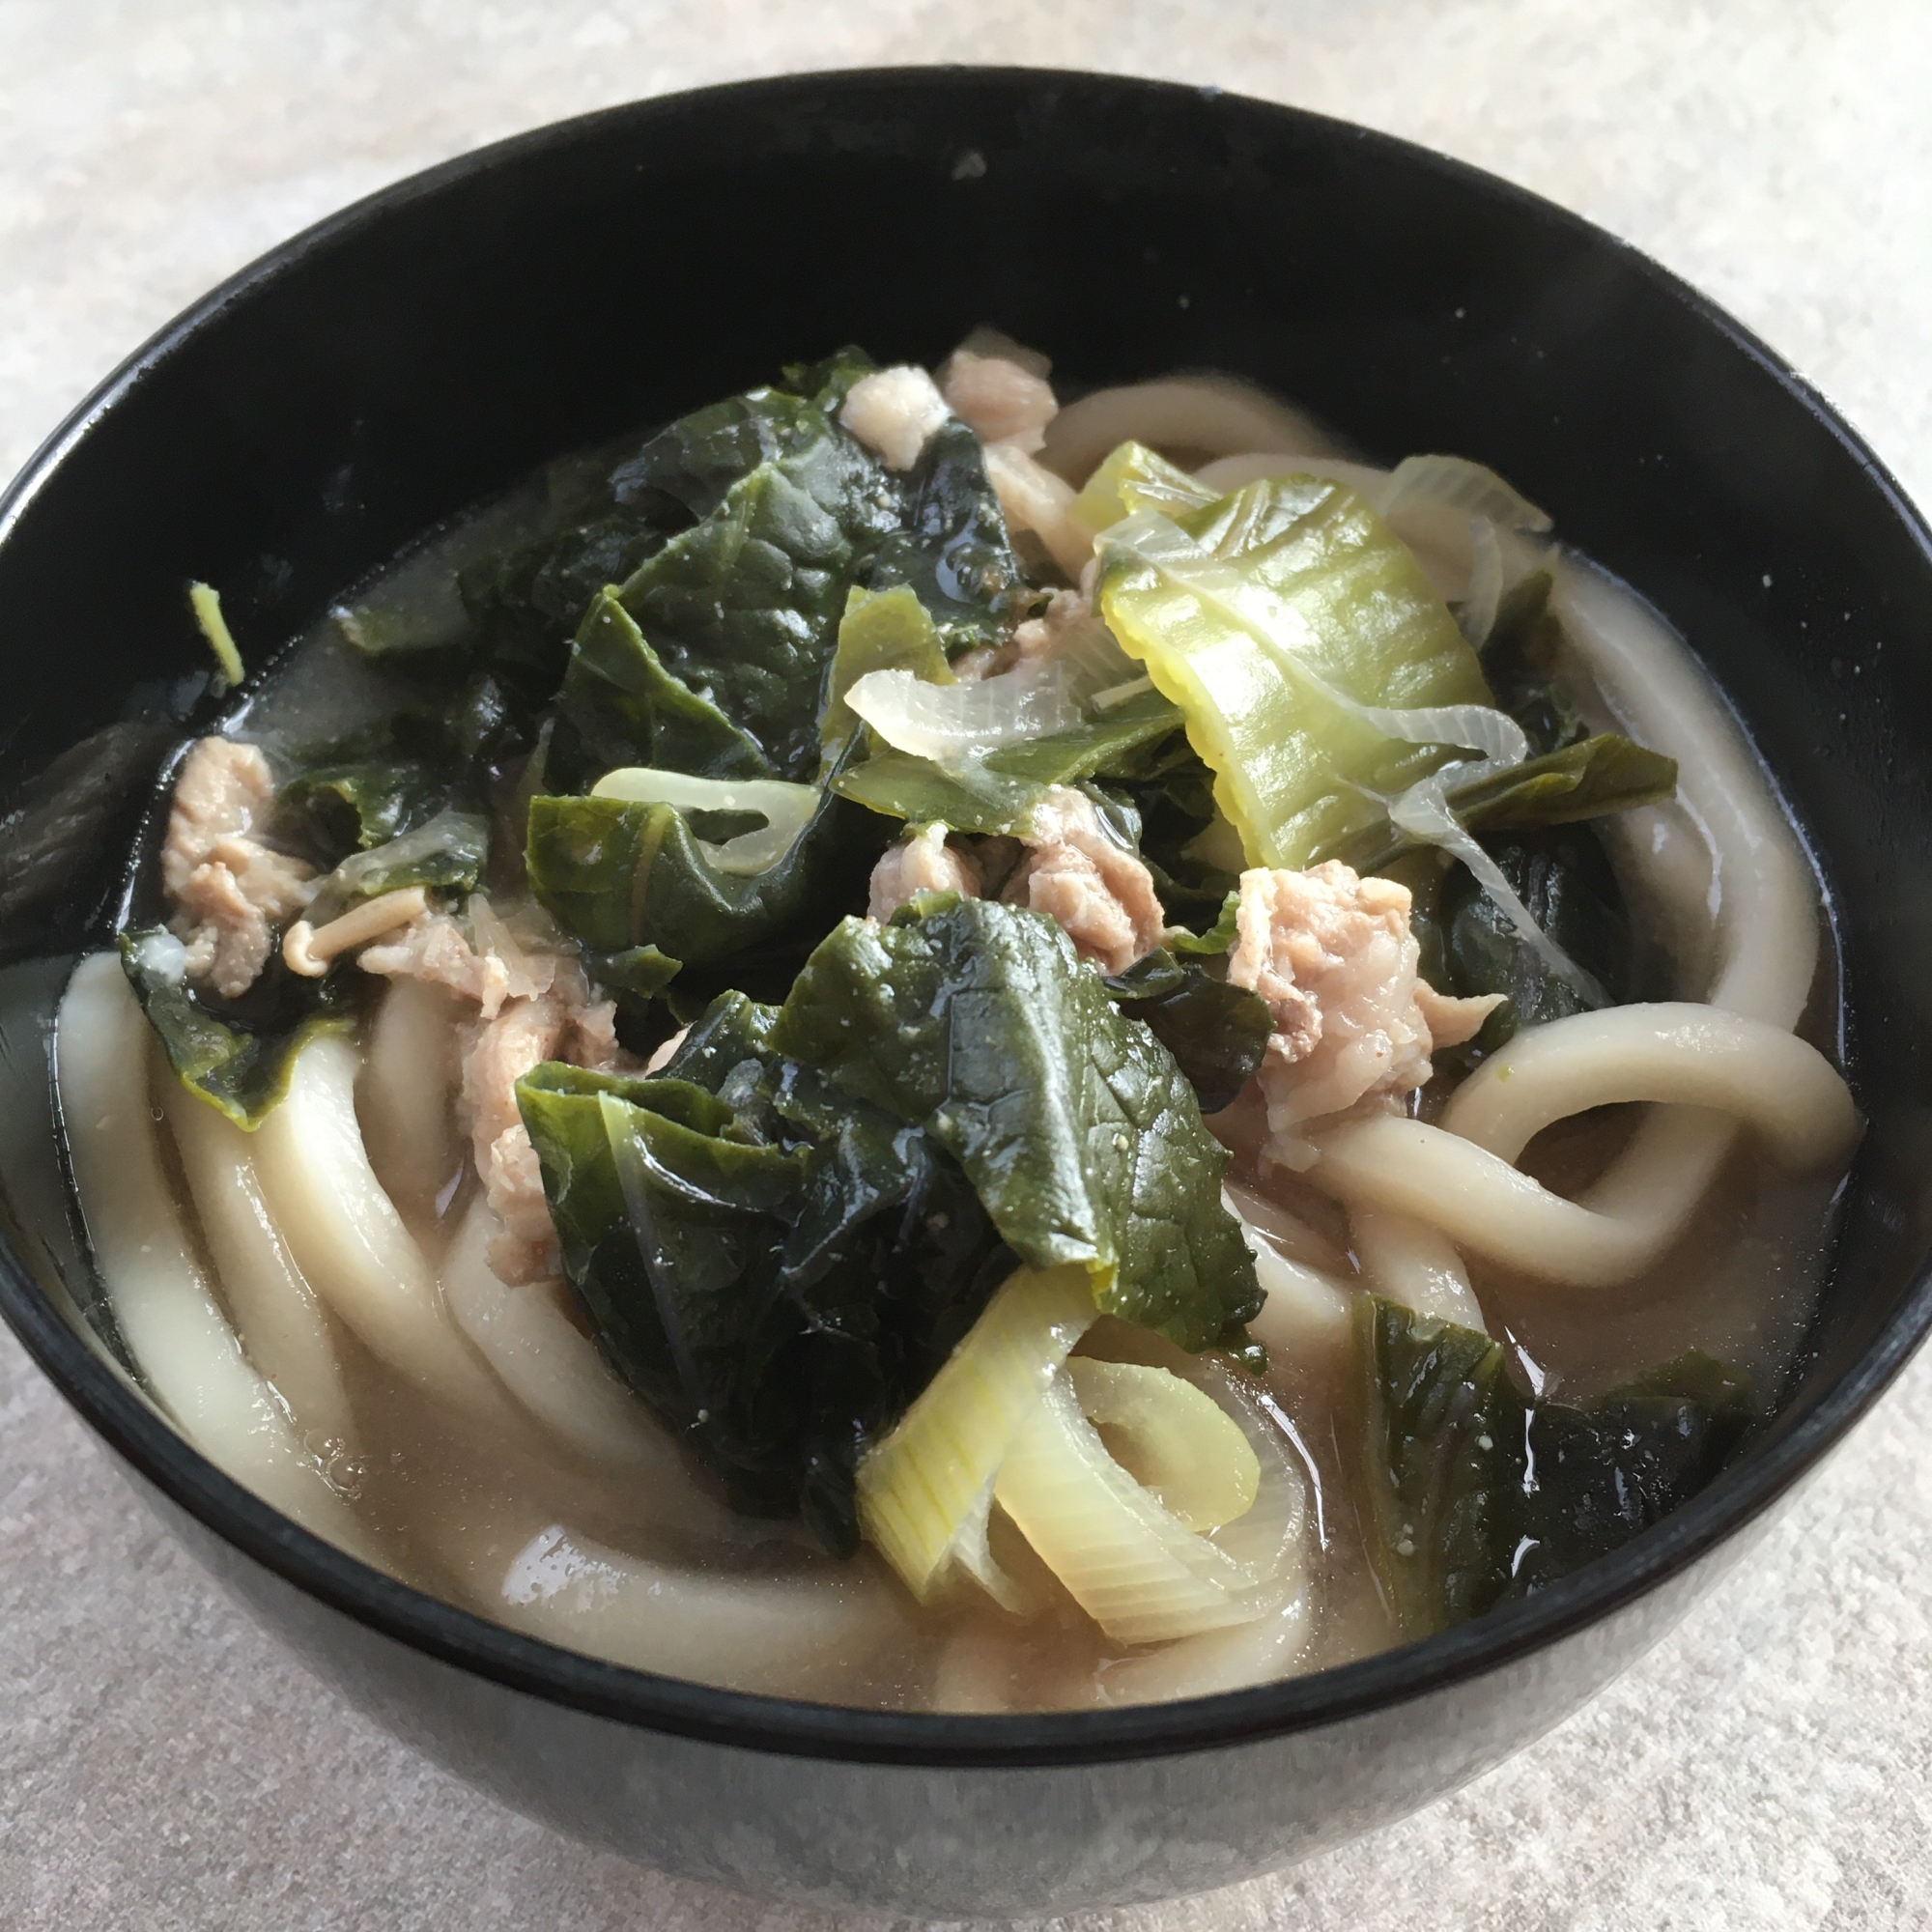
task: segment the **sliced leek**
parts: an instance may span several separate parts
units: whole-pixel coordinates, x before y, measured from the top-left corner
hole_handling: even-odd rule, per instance
[[[1071,1376],[1057,1373],[1013,1439],[999,1469],[995,1494],[1001,1506],[1065,1588],[1113,1641],[1134,1644],[1157,1642],[1248,1621],[1269,1608],[1269,1575],[1261,1567],[1240,1562],[1218,1545],[1196,1533],[1114,1458],[1082,1409]]]
[[[1254,1503],[1260,1477],[1260,1463],[1237,1424],[1202,1389],[1160,1367],[1076,1357],[1066,1367],[1083,1413],[1096,1426],[1111,1433],[1110,1447],[1131,1475],[1190,1530],[1201,1532],[1220,1527],[1245,1513]]]
[[[895,1427],[858,1465],[857,1484],[861,1528],[922,1603],[943,1594],[960,1572],[976,1577],[998,1599],[1017,1607],[1018,1592],[993,1562],[985,1539],[995,1478],[1013,1439],[1096,1313],[1091,1280],[1083,1265],[1068,1264],[1046,1270],[1019,1269],[1000,1288],[962,1342]]]

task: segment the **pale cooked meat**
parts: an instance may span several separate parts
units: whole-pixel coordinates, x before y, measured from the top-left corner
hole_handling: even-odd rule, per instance
[[[459,1114],[470,1132],[476,1166],[491,1206],[504,1223],[504,1233],[493,1238],[489,1255],[492,1269],[508,1284],[534,1282],[560,1272],[561,1264],[536,1155],[517,1105],[515,1083],[543,1062],[559,1058],[594,1070],[631,1070],[633,1063],[615,1041],[613,1002],[590,1000],[582,972],[571,962],[561,960],[549,992],[509,1001],[494,1019],[476,1021],[465,1042]]]
[[[982,883],[979,869],[967,852],[949,842],[944,826],[930,826],[892,846],[877,862],[870,878],[867,916],[881,923],[922,892],[953,892],[969,897],[981,896]]]
[[[502,959],[493,952],[475,951],[458,921],[446,913],[433,911],[422,916],[381,944],[367,947],[356,957],[361,970],[388,978],[415,978],[442,986],[461,997],[477,1003],[484,1020],[495,1019],[509,995],[511,974]]]
[[[963,347],[953,353],[940,372],[944,400],[985,442],[1006,444],[1031,455],[1043,447],[1045,428],[1059,411],[1051,385],[1041,377],[1002,355],[980,355]]]
[[[1112,639],[1105,624],[1094,612],[1087,593],[1069,588],[1056,590],[1039,615],[1017,624],[1011,638],[1015,664],[1042,662],[1066,655],[1078,642],[1099,633]]]
[[[1415,1090],[1430,1079],[1433,1047],[1470,1037],[1496,1002],[1445,1000],[1418,978],[1419,948],[1409,926],[1410,894],[1396,881],[1359,876],[1343,863],[1331,861],[1305,870],[1255,868],[1241,874],[1236,943],[1229,957],[1228,981],[1256,992],[1269,1005],[1275,1025],[1258,1077],[1267,1107],[1268,1139],[1263,1157],[1299,1168],[1311,1155],[1302,1132],[1309,1122]]]
[[[1416,1001],[1431,1034],[1434,1050],[1460,1045],[1476,1037],[1491,1013],[1505,1001],[1506,995],[1500,993],[1467,998],[1441,994],[1420,978],[1416,987]]]
[[[1039,615],[1018,623],[1007,642],[997,647],[982,646],[963,654],[951,666],[955,679],[964,683],[1001,674],[1025,664],[1044,662],[1065,654],[1095,631],[1107,632],[1103,621],[1094,613],[1087,590],[1065,588],[1055,591]]]
[[[275,788],[269,763],[258,748],[213,736],[201,739],[190,752],[176,784],[161,859],[162,883],[176,909],[170,924],[186,948],[186,976],[231,998],[244,992],[258,977],[275,944],[275,927],[306,905],[314,890],[314,870],[303,863],[272,849],[254,835],[272,813]]]
[[[493,1142],[481,1169],[488,1202],[502,1223],[487,1243],[486,1257],[492,1271],[505,1284],[516,1286],[541,1283],[562,1273],[560,1250],[543,1185],[538,1157],[528,1133],[520,1122]]]
[[[459,1113],[470,1134],[478,1172],[488,1178],[491,1151],[498,1139],[522,1122],[514,1092],[517,1081],[539,1065],[559,1057],[569,1029],[569,1016],[560,1001],[545,997],[509,1001],[494,1018],[479,1020],[468,1030],[463,1048]]]
[[[1065,929],[1080,953],[1109,973],[1119,973],[1160,944],[1166,918],[1147,867],[1137,855],[1114,838],[1102,824],[1091,799],[1071,787],[1051,786],[1036,815],[1034,837],[1001,896],[1006,900],[1048,915]]]
[[[541,1063],[558,1058],[597,1070],[631,1070],[634,1064],[616,1041],[614,1002],[594,1000],[582,969],[574,959],[515,941],[508,926],[476,895],[472,900],[472,922],[492,941],[479,952],[457,920],[441,912],[424,915],[387,943],[363,949],[357,962],[366,972],[426,980],[476,1004],[476,1016],[458,1033],[462,1066],[458,1111],[491,1207],[505,1225],[490,1245],[489,1262],[500,1280],[513,1284],[536,1282],[557,1274],[560,1261],[536,1157],[517,1105],[516,1082]],[[507,962],[496,949],[500,944],[514,954]]]
[[[901,365],[873,372],[852,384],[838,419],[851,435],[876,452],[889,469],[904,470],[916,464],[929,438],[951,415],[946,402],[926,370],[911,365]]]
[[[1010,532],[1032,531],[1058,567],[1071,578],[1077,578],[1094,555],[1094,533],[1070,513],[1075,494],[1070,485],[1013,444],[992,443],[984,448],[984,464]]]

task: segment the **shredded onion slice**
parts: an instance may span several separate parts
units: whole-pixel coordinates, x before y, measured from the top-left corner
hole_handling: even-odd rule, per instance
[[[594,786],[591,795],[640,804],[667,804],[686,811],[759,813],[766,823],[719,844],[701,839],[696,841],[702,856],[717,871],[739,876],[761,872],[784,858],[821,803],[822,793],[814,786],[771,780],[723,781],[647,767],[625,767],[607,773]]]
[[[1488,467],[1464,458],[1438,454],[1421,454],[1405,458],[1390,474],[1376,498],[1376,508],[1386,521],[1411,505],[1426,501],[1458,509],[1508,530],[1544,535],[1553,527],[1551,518]]]
[[[903,668],[872,671],[856,681],[845,694],[846,704],[895,749],[947,766],[1073,726],[1081,723],[1081,708],[1071,694],[1068,675],[1058,664],[1033,662],[982,681],[942,686],[926,683]]]
[[[1426,843],[1437,845],[1464,864],[1506,916],[1521,939],[1593,1009],[1609,1004],[1603,986],[1542,929],[1494,861],[1447,807],[1445,793],[1449,785],[1470,782],[1505,767],[1486,762],[1452,766],[1408,788],[1388,805],[1390,820],[1398,829]]]

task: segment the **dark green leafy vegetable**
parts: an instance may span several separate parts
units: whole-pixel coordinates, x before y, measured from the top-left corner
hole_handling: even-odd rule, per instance
[[[1231,985],[1197,955],[1178,957],[1175,952],[1161,947],[1103,982],[1112,998],[1154,1033],[1193,1087],[1203,1113],[1214,1113],[1233,1103],[1262,1061],[1273,1024],[1267,1004],[1253,992]]]
[[[487,665],[527,704],[538,707],[550,699],[563,674],[571,639],[600,589],[626,581],[667,542],[667,532],[646,521],[639,511],[612,504],[599,512],[458,573],[458,586]]]
[[[995,772],[983,761],[950,769],[928,759],[890,749],[849,763],[834,782],[840,795],[881,816],[918,826],[941,823],[955,831],[1021,836],[1031,829],[1034,811],[1043,796],[1044,786]]]
[[[843,407],[852,386],[863,377],[878,367],[868,354],[857,345],[847,344],[828,356],[812,362],[785,365],[782,372],[786,388],[810,402],[827,416],[836,416]]]
[[[558,697],[553,733],[545,755],[543,781],[548,789],[560,792],[586,789],[608,772],[625,766],[646,766],[715,778],[768,778],[774,769],[757,745],[713,703],[668,671],[616,595],[607,591],[595,597],[574,641]]]
[[[353,852],[382,844],[434,816],[443,804],[447,789],[425,765],[411,760],[317,767],[304,772],[282,788],[278,801],[275,830],[278,839],[296,848],[324,854],[331,864]]]
[[[830,791],[786,855],[763,871],[744,875],[721,873],[704,858],[684,813],[669,805],[641,806],[605,798],[538,797],[530,806],[526,862],[532,890],[564,929],[602,954],[653,945],[693,966],[715,963],[772,940],[796,923],[808,922],[814,937],[841,908],[864,902],[867,877],[884,842],[883,826]]]
[[[828,416],[842,403],[844,389],[869,363],[861,351],[846,351],[820,367],[791,372],[813,386],[805,392],[762,387],[701,409],[659,430],[639,451],[558,504],[551,528],[535,539],[460,572],[459,588],[485,658],[531,705],[546,702],[563,675],[569,645],[599,590],[627,582],[670,538],[718,512],[730,489],[760,468],[836,442],[845,447],[813,470],[831,496],[837,483],[822,472],[844,469],[848,494],[860,507],[872,499],[871,521],[880,531],[896,526],[896,495],[855,442],[834,432]]]
[[[855,552],[841,523],[786,472],[789,466],[769,462],[732,485],[716,511],[670,541],[623,583],[618,595],[671,673],[735,722],[759,748],[773,772],[785,779],[805,778],[816,764],[818,696]]]
[[[445,662],[430,668],[414,662],[403,667],[384,665],[382,675],[395,691],[395,708],[327,743],[286,745],[279,755],[298,769],[278,796],[273,831],[276,841],[327,869],[354,853],[374,848],[420,827],[448,809],[478,816],[487,812],[494,784],[504,768],[529,742],[529,731],[493,677]]]
[[[584,963],[592,980],[617,1006],[616,1027],[620,1043],[635,1053],[646,1053],[673,1029],[662,1018],[666,1003],[660,999],[682,971],[682,962],[648,945],[607,953],[587,952]]]
[[[1238,936],[1239,890],[1236,889],[1229,892],[1222,903],[1215,921],[1199,933],[1170,932],[1167,942],[1169,951],[1185,955],[1225,955],[1233,949]]]
[[[859,1456],[923,1388],[1012,1264],[960,1172],[920,1132],[838,1092],[769,1047],[773,1011],[729,992],[700,1019],[659,1080],[600,1076],[547,1065],[520,1084],[519,1100],[537,1148],[571,1279],[608,1355],[639,1394],[723,1475],[737,1505],[759,1512],[800,1513],[829,1549],[848,1555],[858,1543],[852,1481]]]
[[[1496,1603],[1548,1586],[1619,1547],[1685,1502],[1718,1473],[1749,1426],[1753,1411],[1747,1386],[1710,1358],[1694,1352],[1580,1406],[1525,1398],[1508,1378],[1503,1349],[1486,1336],[1365,1294],[1355,1306],[1365,1391],[1363,1479],[1372,1558],[1404,1637],[1416,1638],[1481,1614]]]
[[[1170,922],[1193,925],[1223,911],[1236,875],[1209,864],[1188,849],[1216,819],[1211,772],[1181,731],[1176,731],[1114,759],[1102,775],[1110,787],[1123,792],[1134,804],[1142,819],[1140,849]]]
[[[388,841],[348,857],[321,881],[304,916],[318,926],[363,899],[413,886],[451,895],[465,894],[476,887],[489,854],[490,825],[482,816],[445,810],[427,822]]]
[[[1074,726],[993,752],[986,760],[990,770],[1039,784],[1070,783],[1090,778],[1110,778],[1131,772],[1135,766],[1134,753],[1171,737],[1179,720],[1179,709],[1151,688]]]
[[[1606,733],[1585,738],[1448,794],[1447,803],[1466,829],[1477,832],[1575,823],[1673,797],[1677,774],[1676,761],[1640,747],[1620,733]]]
[[[1604,987],[1613,1004],[1628,998],[1633,970],[1631,931],[1620,890],[1601,844],[1587,826],[1487,836],[1484,844],[1543,930]],[[1508,1004],[1492,1014],[1476,1043],[1483,1054],[1496,1050],[1521,1026],[1544,1023],[1584,1009],[1579,994],[1526,945],[1470,873],[1459,867],[1442,877],[1435,904],[1411,921],[1419,930],[1433,920],[1439,953],[1424,939],[1424,971],[1440,991],[1465,996],[1503,992]]]
[[[1156,693],[1149,690],[1102,716],[954,767],[875,745],[869,757],[850,765],[837,782],[840,793],[877,812],[916,825],[942,822],[956,831],[983,834],[1024,834],[1048,785],[1076,783],[1136,767],[1136,754],[1150,744],[1172,737],[1179,712]]]
[[[900,585],[875,593],[855,586],[848,594],[830,668],[819,727],[823,761],[828,768],[838,762],[849,740],[862,728],[861,722],[843,701],[845,693],[862,677],[880,669],[904,668],[925,682],[948,684],[953,681],[935,625],[910,586]]]
[[[826,433],[825,415],[811,401],[778,388],[760,387],[699,409],[674,421],[647,440],[638,455],[614,469],[610,481],[615,501],[673,529],[705,518],[718,508],[733,485],[760,466],[793,454]]]
[[[648,944],[609,953],[592,953],[586,962],[594,980],[611,993],[647,1000],[662,992],[679,973],[682,962]]]
[[[292,974],[276,953],[245,995],[232,1001],[189,987],[180,976],[181,943],[162,926],[120,935],[123,967],[179,1078],[242,1127],[252,1131],[286,1094],[297,1058],[308,1041],[325,1032],[354,1030],[367,985],[360,975],[333,975],[318,980]]]
[[[864,580],[875,590],[909,584],[931,615],[951,651],[1002,640],[1034,594],[1012,551],[1003,512],[987,476],[979,437],[965,423],[951,419],[933,434],[906,480],[902,526],[885,534],[872,554]]]
[[[1555,684],[1556,664],[1562,641],[1561,624],[1548,607],[1553,577],[1543,569],[1524,578],[1506,594],[1480,653],[1483,671],[1497,704],[1523,727],[1533,753],[1541,755],[1572,746],[1587,736],[1587,728]]]
[[[882,926],[848,919],[815,950],[785,1003],[772,1037],[779,1049],[820,1069],[848,1093],[925,1130],[960,1163],[1009,1246],[1036,1267],[1079,1261],[1093,1273],[1098,1306],[1195,1350],[1211,1346],[1261,1306],[1251,1259],[1218,1194],[1227,1154],[1203,1127],[1193,1092],[1151,1031],[1117,1012],[1097,976],[1081,968],[1070,942],[1049,919],[1000,903],[924,894]]]

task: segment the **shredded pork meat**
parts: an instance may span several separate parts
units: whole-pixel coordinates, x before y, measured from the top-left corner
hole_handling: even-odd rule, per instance
[[[1107,632],[1103,621],[1094,612],[1087,591],[1065,587],[1053,593],[1040,614],[1018,623],[1005,645],[980,647],[955,659],[951,668],[958,681],[975,681],[1007,672],[1024,664],[1043,663],[1065,655],[1095,631]]]
[[[1266,1105],[1268,1133],[1262,1157],[1299,1169],[1313,1157],[1303,1132],[1307,1123],[1365,1103],[1392,1099],[1428,1082],[1433,1049],[1472,1036],[1498,999],[1456,1000],[1437,994],[1418,978],[1419,949],[1409,926],[1410,894],[1394,880],[1359,876],[1344,863],[1330,861],[1303,871],[1254,868],[1241,874],[1236,943],[1229,957],[1228,980],[1259,994],[1269,1006],[1275,1026],[1257,1078]]]
[[[1005,356],[980,355],[962,347],[950,357],[940,372],[944,400],[988,444],[1002,444],[1030,455],[1043,447],[1046,426],[1058,412],[1058,403],[1047,380]]]
[[[210,735],[192,747],[176,784],[161,860],[162,884],[176,909],[170,925],[186,947],[186,976],[227,997],[237,997],[254,983],[275,944],[275,928],[306,905],[315,889],[313,868],[267,845],[257,834],[272,813],[276,787],[267,759],[259,748]]]
[[[393,978],[414,977],[441,986],[475,1005],[475,1015],[461,1027],[459,1117],[471,1141],[474,1163],[491,1207],[504,1225],[489,1245],[489,1262],[498,1278],[513,1285],[546,1280],[560,1273],[560,1259],[536,1157],[514,1096],[517,1080],[546,1060],[561,1059],[596,1070],[634,1070],[634,1063],[616,1041],[614,1002],[594,1000],[579,962],[544,945],[522,943],[481,895],[471,895],[469,928],[447,913],[426,913],[390,941],[364,949],[357,960],[362,969]]]
[[[931,826],[893,846],[876,865],[870,880],[868,917],[882,922],[921,892],[953,892],[969,897],[992,896],[1046,914],[1065,929],[1082,956],[1116,974],[1161,943],[1166,920],[1146,865],[1104,827],[1091,799],[1072,787],[1050,786],[1036,815],[1034,834],[1021,842],[1008,838],[950,838],[943,826]]]
[[[872,920],[884,922],[921,892],[953,892],[972,898],[983,895],[983,879],[971,855],[956,842],[950,842],[944,827],[934,825],[900,841],[886,852],[876,864],[870,880],[867,913]]]
[[[1051,786],[1036,816],[1036,832],[1002,895],[1004,899],[1049,915],[1065,930],[1083,958],[1092,960],[1107,973],[1119,973],[1160,944],[1166,922],[1151,877],[1141,858],[1105,829],[1091,799],[1071,787]]]
[[[946,401],[926,370],[913,365],[900,365],[873,372],[852,384],[838,419],[847,432],[877,453],[890,469],[907,470],[917,462],[927,440],[951,414]]]
[[[356,961],[362,970],[384,977],[419,979],[440,986],[478,1005],[483,1019],[495,1019],[509,995],[509,971],[500,957],[491,952],[476,952],[459,922],[446,913],[431,911],[413,922],[392,937],[363,949]]]

